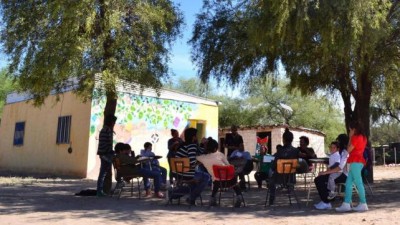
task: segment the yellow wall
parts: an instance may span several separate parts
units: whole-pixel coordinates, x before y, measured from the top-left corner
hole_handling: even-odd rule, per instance
[[[56,102],[55,96],[50,96],[40,108],[33,107],[31,103],[24,102],[20,102],[8,104],[4,107],[0,129],[0,170],[19,172],[38,173],[50,175],[67,175],[77,177],[86,177],[88,155],[87,157],[89,134],[90,112],[91,102],[83,103],[71,92],[67,92],[60,96],[60,101]],[[72,115],[70,140],[71,140],[72,153],[68,153],[69,144],[56,144],[56,139],[58,120],[58,116],[67,116]],[[13,140],[15,127],[15,123],[25,121],[24,145],[20,146],[13,146]]]

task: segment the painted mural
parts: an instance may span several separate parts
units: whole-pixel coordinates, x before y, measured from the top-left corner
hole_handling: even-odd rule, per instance
[[[170,137],[170,129],[173,128],[182,132],[188,124],[188,120],[192,115],[197,113],[198,105],[196,104],[172,100],[155,98],[155,97],[140,96],[127,93],[119,93],[116,114],[118,119],[114,128],[115,135],[114,142],[121,142],[130,144],[137,155],[143,147],[144,142],[149,142],[153,143],[153,151],[157,154],[165,157],[167,153],[167,142]],[[102,98],[97,100],[92,100],[92,106],[90,132],[91,139],[97,137],[102,126],[103,118],[103,112],[106,99]]]

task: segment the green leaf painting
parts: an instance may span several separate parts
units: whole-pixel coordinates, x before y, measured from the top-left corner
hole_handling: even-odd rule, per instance
[[[116,113],[117,119],[118,117],[117,123],[128,124],[134,124],[145,123],[148,129],[169,129],[172,127],[176,127],[183,126],[183,124],[187,124],[188,120],[193,114],[197,112],[198,107],[196,104],[173,100],[163,100],[153,97],[142,96],[126,93],[119,93],[118,98],[118,103]],[[103,111],[105,104],[105,99],[100,98],[92,100],[92,110],[90,135],[92,135],[96,132],[96,128],[99,129],[99,124],[102,123],[103,115]]]

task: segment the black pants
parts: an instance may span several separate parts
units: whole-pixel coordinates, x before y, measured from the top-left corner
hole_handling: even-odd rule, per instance
[[[238,174],[238,176],[240,180],[240,182],[241,188],[245,188],[245,175],[246,175],[250,174],[253,169],[253,162],[251,160],[247,160],[246,164],[242,172]]]
[[[325,175],[322,175],[315,178],[314,181],[316,187],[321,200],[322,201],[325,203],[328,203],[334,200],[328,200],[329,191],[327,187],[328,180],[329,178],[329,174]],[[345,183],[346,181],[347,176],[346,175],[342,173],[339,177],[335,179],[335,183]]]
[[[263,187],[262,186],[262,181],[267,181],[268,179],[268,174],[264,172],[256,172],[254,175],[254,177],[257,182],[259,188]]]
[[[241,195],[241,189],[236,185],[235,185],[237,183],[237,179],[233,179],[225,182],[227,182],[226,185],[228,187],[234,186],[233,187],[234,192],[235,190],[236,195]],[[212,197],[215,197],[216,193],[217,195],[218,190],[221,186],[221,182],[217,181],[214,181],[213,184]],[[224,187],[224,183],[223,186],[221,187]]]

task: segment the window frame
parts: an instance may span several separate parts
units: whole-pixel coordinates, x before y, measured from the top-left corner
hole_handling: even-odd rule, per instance
[[[70,144],[71,131],[72,121],[72,115],[68,115],[64,116],[59,116],[58,119],[57,127],[56,140],[56,144]]]

